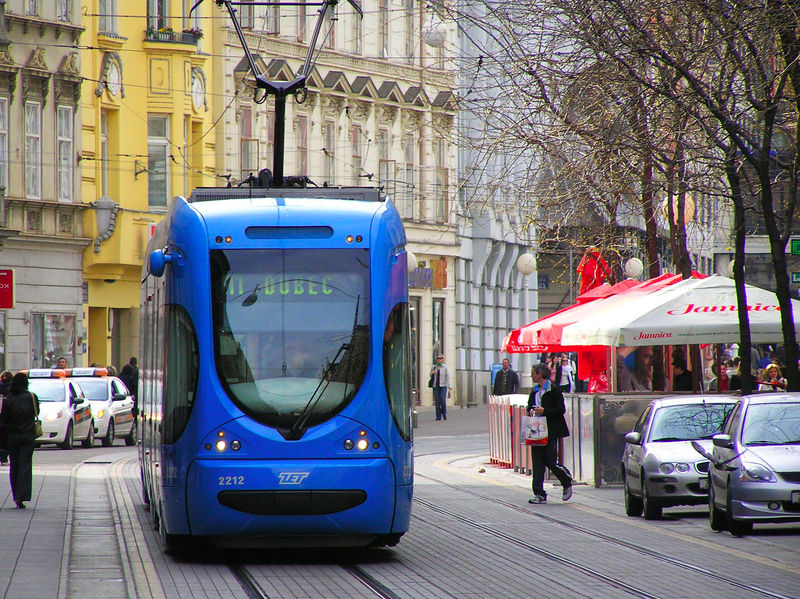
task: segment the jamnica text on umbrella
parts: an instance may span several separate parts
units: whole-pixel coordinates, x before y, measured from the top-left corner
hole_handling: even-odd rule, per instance
[[[737,311],[738,307],[734,305],[703,305],[687,304],[683,311],[675,310],[669,310],[666,314],[673,315],[681,315],[691,313],[733,312]],[[748,304],[747,311],[765,312],[780,311],[780,307],[776,305],[763,305],[759,303],[752,306]]]

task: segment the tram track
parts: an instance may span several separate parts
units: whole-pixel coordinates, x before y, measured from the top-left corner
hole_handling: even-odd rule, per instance
[[[415,476],[443,485],[460,492],[544,521],[550,524],[618,546],[655,560],[666,563],[725,584],[732,587],[772,599],[795,599],[792,597],[754,585],[743,583],[680,559],[588,528],[547,515],[535,512],[507,501],[469,489],[417,472]],[[658,597],[586,566],[507,534],[500,530],[419,498],[415,496],[414,502],[475,528],[529,550],[552,561],[576,568],[588,575],[643,598],[654,598]]]
[[[342,573],[342,586],[359,588],[355,589],[358,594],[349,594],[350,597],[374,597],[378,599],[402,599],[402,597],[394,592],[358,565],[349,563],[340,563],[333,566]],[[230,567],[233,574],[241,586],[248,599],[273,599],[265,589],[257,568],[244,565],[234,565]],[[338,572],[329,572],[327,576],[338,574]],[[365,593],[357,591],[367,591]]]

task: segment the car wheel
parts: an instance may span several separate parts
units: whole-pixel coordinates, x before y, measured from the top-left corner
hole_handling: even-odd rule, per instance
[[[726,521],[727,527],[733,536],[743,536],[753,531],[753,522],[734,518],[732,512],[732,504],[730,486],[729,484],[728,489],[726,507]]]
[[[647,520],[659,520],[662,516],[662,506],[657,504],[650,496],[647,483],[643,472],[642,475],[642,497],[644,517]]]
[[[625,512],[627,516],[637,517],[642,515],[643,505],[642,499],[633,495],[629,487],[627,476],[623,475],[624,489],[624,500]]]
[[[715,506],[715,497],[713,484],[709,483],[709,524],[711,529],[718,532],[726,529],[726,517],[724,512]]]
[[[66,450],[71,450],[73,446],[73,433],[72,424],[70,421],[67,428],[64,441],[59,445],[60,448]]]
[[[108,447],[112,446],[115,439],[115,428],[114,421],[112,418],[109,422],[107,434],[102,440],[102,447]]]
[[[82,448],[92,448],[94,445],[94,424],[95,423],[91,422],[87,436],[81,443]]]
[[[126,446],[132,446],[136,445],[137,441],[137,426],[135,421],[133,425],[129,434],[125,438],[125,442]]]

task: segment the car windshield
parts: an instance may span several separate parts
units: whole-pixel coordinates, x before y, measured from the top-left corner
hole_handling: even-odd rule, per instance
[[[109,390],[107,381],[99,378],[98,379],[82,378],[79,383],[87,399],[91,401],[104,401],[108,400],[109,394]]]
[[[748,407],[743,420],[742,429],[742,444],[747,445],[773,445],[800,444],[800,402],[793,403],[782,403],[752,404]]]
[[[65,399],[65,385],[63,381],[55,379],[45,380],[29,379],[29,391],[36,394],[40,402],[63,402]]]
[[[327,420],[340,411],[354,396],[365,376],[369,349],[369,252],[363,249],[273,249],[269,250],[212,250],[211,255],[211,278],[216,370],[230,397],[252,418],[282,430],[304,422],[309,425]]]
[[[709,439],[715,434],[719,433],[728,414],[734,407],[734,403],[700,403],[662,407],[657,410],[654,416],[650,441],[681,441],[688,440]]]

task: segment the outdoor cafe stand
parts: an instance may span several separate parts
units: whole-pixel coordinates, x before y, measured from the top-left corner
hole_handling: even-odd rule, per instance
[[[736,292],[733,280],[716,275],[707,277],[697,276],[683,280],[677,275],[664,275],[641,283],[629,280],[613,285],[602,285],[579,297],[576,304],[511,331],[504,341],[502,352],[514,353],[578,352],[578,379],[589,379],[589,391],[565,394],[566,416],[571,435],[562,441],[561,460],[576,479],[597,486],[622,482],[620,464],[625,434],[631,430],[647,403],[654,398],[670,395],[671,391],[617,392],[617,374],[623,366],[618,362],[641,346],[664,345],[664,372],[668,373],[671,353],[679,348],[691,359],[691,346],[702,348],[699,363],[689,363],[694,374],[696,394],[705,392],[704,374],[713,360],[719,358],[721,344],[738,342],[739,336]],[[530,449],[520,441],[519,429],[528,395],[489,396],[490,461],[530,475]],[[780,312],[775,294],[747,284],[746,291],[752,343],[782,342]],[[800,332],[800,302],[792,300],[795,330]],[[670,389],[671,376],[667,375],[665,389]]]

